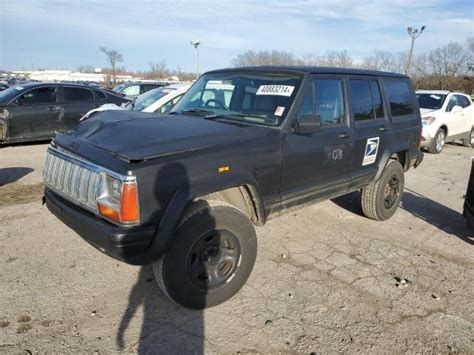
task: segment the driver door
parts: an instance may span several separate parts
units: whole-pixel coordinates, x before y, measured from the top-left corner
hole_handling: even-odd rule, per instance
[[[58,92],[58,87],[55,85],[36,88],[25,92],[10,103],[8,109],[11,115],[10,120],[9,136],[11,139],[18,138],[34,138],[38,139],[51,138],[55,130],[59,128],[59,121],[60,107],[57,102]]]

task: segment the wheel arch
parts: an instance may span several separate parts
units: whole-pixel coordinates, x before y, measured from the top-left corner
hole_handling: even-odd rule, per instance
[[[251,221],[255,225],[263,225],[266,220],[263,203],[259,193],[258,188],[253,180],[246,177],[239,177],[241,178],[227,179],[224,184],[216,178],[205,180],[198,180],[182,186],[177,189],[170,199],[160,220],[157,230],[144,258],[146,259],[144,263],[148,264],[156,261],[171,244],[173,237],[173,233],[181,218],[190,204],[198,200],[213,199],[217,199],[230,204],[243,212]]]

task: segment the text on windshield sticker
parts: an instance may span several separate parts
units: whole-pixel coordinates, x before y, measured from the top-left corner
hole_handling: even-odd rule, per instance
[[[268,95],[285,96],[289,97],[291,96],[294,89],[294,86],[282,85],[261,85],[258,89],[256,95]]]

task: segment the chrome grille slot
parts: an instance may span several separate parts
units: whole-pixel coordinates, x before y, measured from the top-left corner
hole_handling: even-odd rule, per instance
[[[97,207],[96,201],[99,192],[100,176],[100,170],[93,165],[78,159],[53,148],[49,148],[47,154],[43,175],[43,179],[46,186],[67,199],[88,209],[97,212]]]

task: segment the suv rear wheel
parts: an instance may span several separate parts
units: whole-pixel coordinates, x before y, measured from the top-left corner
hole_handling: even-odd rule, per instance
[[[429,153],[437,154],[441,153],[444,147],[446,140],[446,132],[444,129],[440,128],[437,132],[435,136],[432,140],[430,145],[428,148]]]
[[[386,166],[382,174],[378,180],[363,188],[361,198],[362,209],[365,215],[369,218],[380,221],[389,219],[396,211],[402,198],[404,187],[404,172],[401,164],[397,161],[391,159]]]
[[[154,276],[161,289],[171,300],[184,307],[194,309],[201,309],[214,306],[224,302],[236,294],[246,282],[254,266],[257,253],[257,242],[255,230],[252,224],[245,214],[231,205],[221,201],[202,201],[194,202],[181,219],[170,248],[153,266]]]

